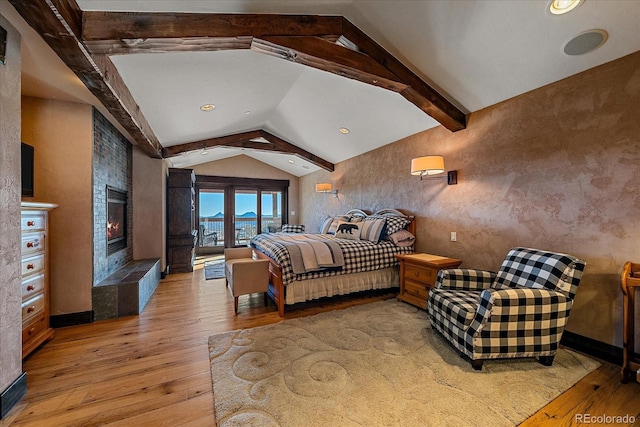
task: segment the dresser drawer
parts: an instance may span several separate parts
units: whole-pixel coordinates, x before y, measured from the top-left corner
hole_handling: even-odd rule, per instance
[[[430,287],[429,287],[423,283],[416,282],[406,279],[404,285],[404,292],[410,295],[417,297],[426,301]]]
[[[32,298],[38,294],[43,292],[45,287],[45,282],[44,275],[43,274],[23,280],[22,285],[22,298],[24,302]]]
[[[38,232],[36,233],[30,233],[22,235],[21,248],[22,256],[33,254],[40,252],[44,252],[45,248],[45,236],[44,232]]]
[[[35,317],[44,312],[45,304],[44,294],[41,293],[27,301],[22,304],[22,313],[23,325],[27,324]]]
[[[34,256],[23,259],[21,263],[21,273],[23,278],[29,276],[41,273],[43,273],[45,269],[45,261],[44,254],[41,254]]]
[[[419,266],[406,263],[404,275],[405,279],[414,281],[419,282],[427,283],[433,286],[435,283],[437,276],[437,270],[426,267]]]
[[[22,343],[23,345],[27,342],[33,337],[37,335],[48,328],[47,324],[45,321],[45,313],[41,312],[40,314],[36,316],[25,326],[23,326],[22,335]],[[25,325],[25,323],[22,324]]]
[[[36,231],[45,229],[46,223],[45,213],[37,211],[23,211],[21,217],[21,230],[24,232]]]

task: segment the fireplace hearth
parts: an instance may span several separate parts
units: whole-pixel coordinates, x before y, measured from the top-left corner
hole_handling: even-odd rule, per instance
[[[107,254],[110,255],[127,247],[127,226],[126,222],[127,214],[127,192],[113,187],[107,186],[107,222],[106,226],[107,242]]]

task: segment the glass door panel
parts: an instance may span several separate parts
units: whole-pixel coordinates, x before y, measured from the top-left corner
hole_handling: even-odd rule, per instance
[[[224,248],[225,224],[224,205],[225,207],[225,194],[224,190],[200,189],[199,194],[199,227],[198,248],[216,248],[220,250]]]
[[[258,234],[257,220],[258,204],[258,192],[251,190],[240,190],[236,189],[234,194],[235,208],[234,222],[235,234],[235,246],[247,246],[251,238]]]
[[[281,231],[282,223],[282,191],[262,191],[261,196],[261,232],[274,232]]]

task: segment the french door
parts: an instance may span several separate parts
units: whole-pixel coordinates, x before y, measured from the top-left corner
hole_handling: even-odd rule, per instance
[[[197,253],[202,254],[219,253],[230,247],[247,246],[251,238],[260,233],[271,231],[279,231],[286,220],[289,180],[272,180],[203,176],[198,175],[196,179],[197,199],[197,214],[199,230]]]

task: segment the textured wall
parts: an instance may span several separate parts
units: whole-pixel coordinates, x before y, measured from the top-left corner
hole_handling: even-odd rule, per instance
[[[151,158],[137,147],[133,147],[133,191],[132,195],[133,205],[137,208],[133,209],[133,259],[137,260],[141,259],[156,258],[161,258],[161,268],[163,271],[166,265],[165,254],[165,227],[160,225],[165,224],[165,211],[164,207],[165,181],[164,160]]]
[[[571,253],[587,261],[587,268],[569,321],[568,330],[604,342],[621,346],[622,315],[619,276],[624,260],[640,261],[640,52],[501,103],[470,115],[467,129],[452,134],[440,126],[338,164],[334,173],[317,172],[300,179],[302,221],[317,229],[324,213],[337,214],[354,207],[372,210],[389,207],[398,208],[417,216],[417,250],[461,258],[464,266],[497,269],[509,247],[521,245]],[[459,185],[449,186],[442,180],[421,180],[409,174],[411,158],[428,154],[443,154],[447,170],[457,169]],[[313,192],[314,184],[330,180],[340,192],[339,199]],[[449,242],[450,231],[457,231],[458,242]]]
[[[20,35],[0,14],[0,24],[7,32],[6,59],[4,65],[0,64],[0,234],[0,310],[0,393],[4,392],[6,388],[18,378],[22,371],[21,360],[21,311],[20,248],[20,128],[21,124],[20,109],[20,72],[21,68]]]
[[[299,183],[299,179],[295,176],[254,159],[248,156],[242,155],[198,165],[192,167],[197,175],[202,175],[234,177],[289,180],[289,223],[296,224],[300,224],[300,213],[298,207]],[[292,216],[290,211],[295,211],[296,214]]]
[[[92,175],[92,106],[84,104],[30,97],[24,97],[22,101],[22,141],[35,146],[35,187],[33,200],[54,203],[60,206],[50,213],[50,223],[51,283],[51,316],[90,311],[93,267]]]

